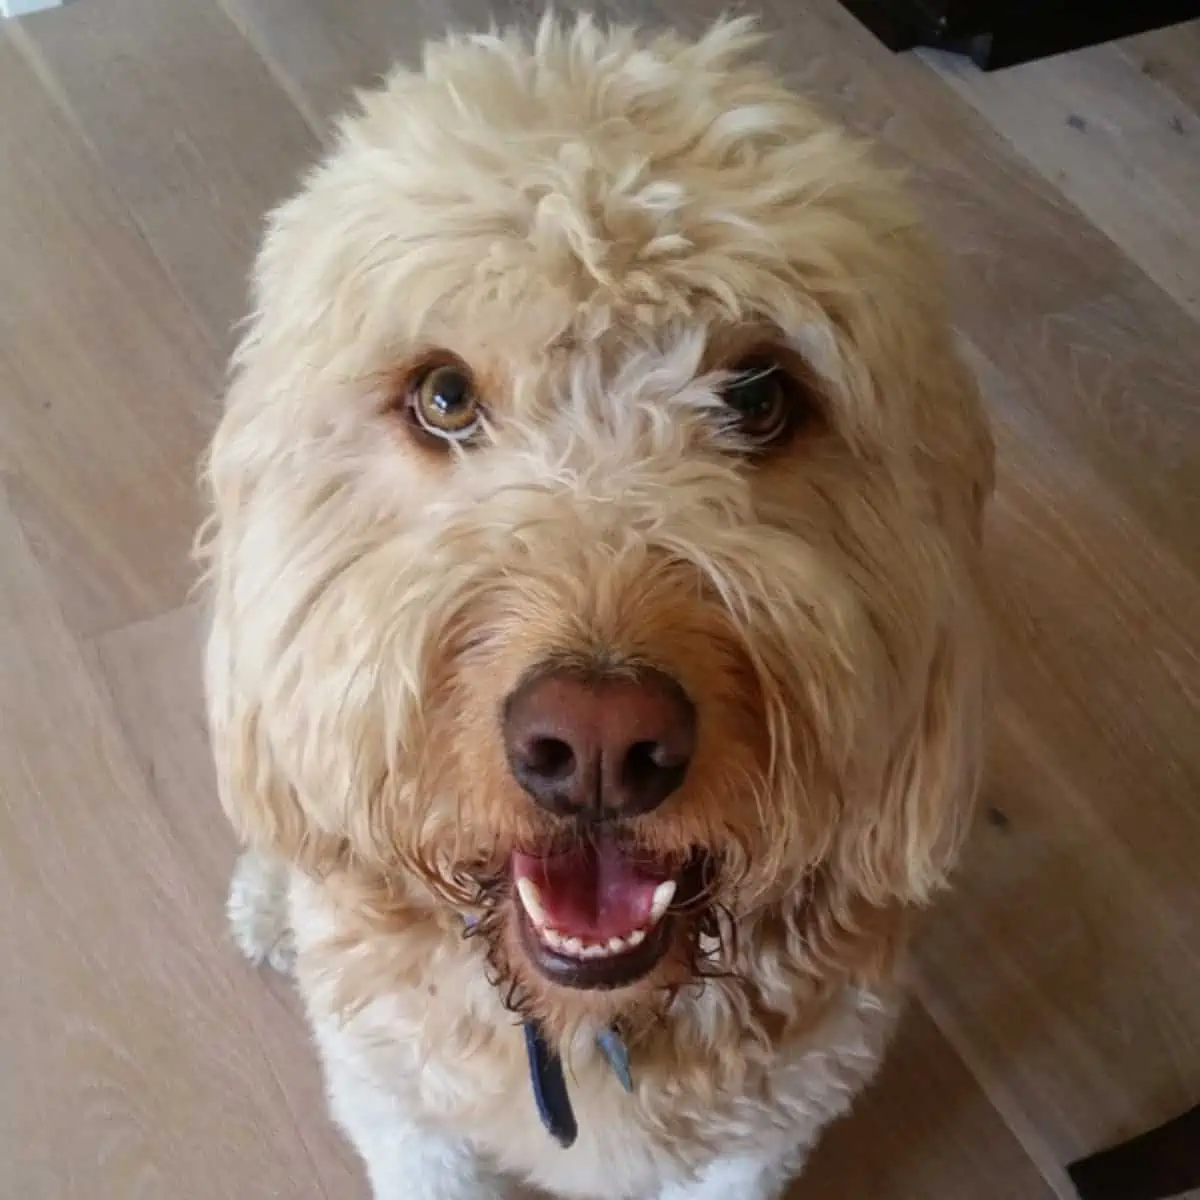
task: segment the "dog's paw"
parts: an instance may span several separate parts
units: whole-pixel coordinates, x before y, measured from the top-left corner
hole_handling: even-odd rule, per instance
[[[242,953],[255,967],[265,963],[280,973],[291,974],[294,968],[295,948],[290,924],[287,899],[290,871],[286,865],[250,851],[243,854],[235,866],[226,907],[232,938]]]

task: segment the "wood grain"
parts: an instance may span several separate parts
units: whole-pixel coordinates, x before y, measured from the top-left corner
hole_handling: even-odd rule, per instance
[[[373,85],[397,62],[415,63],[422,41],[440,32],[437,7],[422,3],[390,5],[352,0],[348,3],[313,4],[306,0],[223,0],[223,7],[263,57],[315,131],[326,135],[331,120],[350,105],[353,91]]]
[[[1196,576],[1150,537],[1093,472],[1030,414],[1030,402],[1013,400],[1013,386],[981,357],[975,358],[995,415],[1001,466],[998,495],[990,526],[994,622],[1003,691],[982,821],[954,897],[930,924],[921,947],[921,996],[1039,1163],[1058,1164],[1188,1106],[1200,1089],[1200,947],[1200,894],[1193,885],[1200,816],[1192,800],[1200,786],[1200,666],[1196,646],[1200,601]]]
[[[1092,465],[1101,487],[1111,489],[1151,533],[1155,541],[1171,549],[1185,567],[1192,569],[1200,562],[1200,344],[1195,337],[1196,324],[1145,277],[1072,308],[1022,322],[998,322],[982,327],[973,335],[1010,384],[1003,405],[1045,423],[1041,435],[1068,448]]]
[[[1200,113],[1200,73],[1195,66],[1200,59],[1200,22],[1191,22],[1186,24],[1149,32],[1117,44],[1117,48],[1147,77],[1154,80],[1177,97],[1195,113]]]
[[[1092,47],[1059,59],[1038,61],[999,72],[982,72],[964,59],[931,53],[926,57],[953,89],[989,120],[1036,169],[1064,193],[1097,228],[1138,261],[1147,274],[1194,316],[1200,315],[1200,266],[1192,252],[1198,232],[1197,197],[1200,193],[1200,156],[1187,152],[1186,145],[1200,138],[1200,116],[1179,96],[1161,86],[1114,44]]]
[[[135,224],[49,96],[10,43],[0,36],[0,275],[0,384],[0,469],[40,559],[56,580],[73,627],[88,632],[119,625],[183,601],[194,576],[187,552],[197,517],[195,469],[211,416],[220,363],[178,293],[147,248]]]
[[[162,818],[106,700],[98,689],[19,526],[0,495],[0,819],[0,954],[18,969],[0,974],[0,1009],[7,1035],[0,1045],[0,1133],[4,1140],[5,1194],[26,1197],[243,1199],[250,1178],[257,1196],[340,1196],[348,1176],[333,1149],[319,1157],[313,1150],[333,1137],[318,1116],[315,1073],[295,1003],[282,1003],[261,987],[227,947],[219,906],[195,884],[195,840],[184,843]],[[210,817],[208,831],[229,852],[227,833]]]
[[[21,967],[0,980],[0,1153],[6,1192],[35,1200],[366,1196],[358,1166],[326,1118],[314,1058],[289,986],[245,969],[227,944],[220,907],[234,847],[215,802],[197,678],[201,608],[188,600],[195,461],[211,423],[231,326],[244,308],[244,275],[264,210],[288,189],[351,94],[445,28],[534,18],[534,0],[90,0],[0,31],[0,951]],[[983,79],[944,57],[890,55],[833,0],[762,0],[770,59],[829,112],[879,141],[883,157],[907,168],[948,259],[957,317],[997,426],[1001,478],[988,536],[1001,690],[983,813],[957,886],[922,929],[916,964],[917,999],[879,1084],[823,1144],[794,1199],[1069,1200],[1064,1164],[1197,1103],[1200,1081],[1200,353],[1197,330],[1200,24],[1147,35]],[[722,0],[598,0],[600,14],[695,29],[723,9]]]
[[[891,1054],[874,1086],[847,1117],[832,1127],[820,1145],[801,1180],[794,1185],[787,1200],[844,1200],[869,1197],[873,1200],[913,1200],[917,1197],[982,1200],[1074,1200],[1057,1171],[1053,1184],[1042,1177],[1011,1130],[1003,1122],[974,1079],[924,1012],[914,1005],[905,1016]]]
[[[279,91],[265,65],[216,6],[191,0],[105,0],[50,14],[21,28],[20,43],[48,86],[70,115],[146,238],[222,353],[229,349],[235,324],[246,314],[247,274],[266,210],[294,190],[299,174],[315,154],[316,141],[296,110]],[[136,52],[130,53],[130,31],[136,31]]]

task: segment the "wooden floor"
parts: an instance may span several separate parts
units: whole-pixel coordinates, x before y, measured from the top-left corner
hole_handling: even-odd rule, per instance
[[[198,691],[199,613],[190,598],[195,462],[209,428],[260,218],[313,155],[345,94],[446,26],[525,6],[469,0],[82,0],[0,30],[0,961],[0,1195],[27,1200],[198,1200],[364,1196],[355,1162],[326,1122],[312,1053],[287,987],[245,969],[226,943],[220,907],[233,848],[214,801]],[[765,0],[774,61],[831,109],[909,167],[955,267],[957,317],[991,397],[1003,461],[991,535],[1004,689],[986,803],[956,901],[941,907],[921,940],[916,1005],[879,1086],[828,1139],[796,1200],[1038,1200],[1071,1195],[1063,1164],[1200,1101],[1200,27],[1189,26],[986,77],[954,60],[889,56],[831,0]],[[725,0],[604,0],[597,6],[694,27]]]

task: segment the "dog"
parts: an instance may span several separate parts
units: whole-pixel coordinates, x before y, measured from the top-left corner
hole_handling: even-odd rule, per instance
[[[320,1053],[332,1116],[361,1154],[376,1200],[493,1200],[519,1184],[565,1200],[774,1200],[878,1067],[901,1006],[910,921],[945,885],[961,849],[980,775],[989,675],[980,545],[994,454],[978,388],[955,343],[937,260],[899,176],[755,61],[759,36],[746,20],[724,20],[693,39],[548,16],[532,31],[449,36],[359,99],[325,158],[270,218],[254,273],[254,297],[204,471],[210,515],[202,547],[213,600],[205,683],[221,801],[244,848],[228,902],[235,937],[248,957],[294,971]]]

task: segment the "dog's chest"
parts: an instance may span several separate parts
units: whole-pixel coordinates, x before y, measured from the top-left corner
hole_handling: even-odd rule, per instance
[[[558,1145],[545,1126],[535,1103],[520,1027],[511,1024],[495,1037],[446,1041],[434,1050],[400,1037],[393,1040],[381,1036],[382,1023],[398,1029],[393,1003],[379,1002],[339,1028],[324,1024],[317,1026],[325,1057],[352,1062],[355,1075],[368,1077],[416,1121],[472,1143],[505,1173],[532,1183],[552,1197],[586,1200],[654,1200],[666,1184],[687,1178],[718,1153],[764,1150],[764,1129],[778,1131],[788,1105],[761,1097],[718,1095],[698,1076],[674,1080],[642,1072],[632,1094],[626,1092],[601,1054],[587,1051],[566,1056],[564,1072],[578,1128],[577,1140],[568,1149]]]
[[[492,1027],[461,1025],[457,1034],[428,1042],[415,1005],[419,997],[392,996],[374,1001],[348,1022],[317,1024],[324,1055],[351,1065],[356,1076],[368,1079],[415,1120],[471,1142],[505,1172],[535,1184],[551,1196],[575,1200],[655,1200],[666,1185],[696,1176],[717,1157],[772,1157],[812,1142],[821,1127],[840,1113],[877,1064],[890,1015],[874,1001],[850,995],[815,1038],[795,1047],[780,1047],[769,1068],[752,1074],[737,1092],[721,1087],[716,1069],[708,1072],[700,1058],[678,1072],[640,1069],[634,1048],[634,1094],[627,1093],[601,1053],[582,1039],[565,1058],[565,1076],[578,1126],[577,1142],[565,1150],[548,1134],[535,1105],[522,1031],[514,1022]]]
[[[822,1125],[841,1112],[876,1067],[893,1017],[893,1005],[872,994],[848,989],[804,1039],[767,1048],[741,1036],[733,1022],[697,1021],[668,1055],[646,1056],[631,1046],[633,1092],[627,1092],[590,1032],[582,1034],[564,1052],[564,1073],[578,1127],[577,1141],[566,1150],[554,1141],[537,1112],[524,1033],[460,942],[445,943],[410,967],[373,972],[358,995],[374,994],[346,1012],[344,988],[363,949],[331,950],[329,939],[337,929],[309,889],[297,889],[292,912],[300,955],[300,979],[330,1079],[349,1078],[372,1093],[387,1113],[473,1144],[503,1170],[565,1200],[655,1200],[666,1185],[695,1176],[718,1157],[770,1157],[811,1142]],[[379,954],[390,963],[407,959],[402,948]]]

